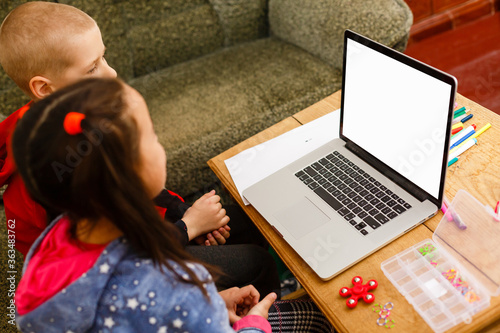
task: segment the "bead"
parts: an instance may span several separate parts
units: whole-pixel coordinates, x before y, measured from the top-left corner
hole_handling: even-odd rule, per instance
[[[379,317],[377,320],[377,325],[382,326],[386,325],[387,323],[387,318],[385,318]]]

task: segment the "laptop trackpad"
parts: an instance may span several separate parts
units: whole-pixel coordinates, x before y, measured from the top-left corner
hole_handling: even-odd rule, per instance
[[[273,214],[284,227],[291,233],[294,238],[299,239],[321,226],[331,219],[305,196],[289,206]]]

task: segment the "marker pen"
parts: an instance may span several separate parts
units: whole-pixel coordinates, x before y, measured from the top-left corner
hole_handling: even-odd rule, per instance
[[[469,126],[458,133],[454,135],[451,136],[450,141],[450,146],[452,145],[470,132],[473,131],[475,131],[477,125],[473,124],[470,126]]]
[[[461,114],[463,115],[458,116],[452,120],[452,124],[456,124],[458,123],[468,115],[465,114]]]
[[[464,128],[462,127],[458,127],[454,129],[452,127],[451,134],[453,135],[458,133]]]
[[[460,139],[464,136],[468,134],[469,132],[473,130],[475,131],[476,130],[476,126],[474,123],[463,130],[455,134],[450,137],[450,145],[451,145]]]
[[[456,147],[453,149],[456,149],[460,147],[471,139],[473,139],[475,138],[491,127],[491,125],[492,124],[488,123],[484,126],[478,131],[466,140],[460,144]],[[453,150],[449,151],[452,152],[453,152]]]
[[[469,120],[473,117],[473,114],[470,114],[461,119],[461,122],[464,123]]]
[[[449,209],[448,211],[452,218],[455,223],[460,230],[465,230],[467,227],[463,221],[460,217],[453,209]]]
[[[471,137],[471,138],[475,138],[491,127],[491,125],[492,124],[488,123],[484,126]]]
[[[450,150],[456,147],[473,135],[475,134],[475,130],[472,130],[467,133],[461,138],[457,140],[450,146]],[[464,132],[463,130],[462,132]]]
[[[459,157],[457,157],[459,156],[455,157],[451,160],[448,162],[448,167],[452,165],[456,162],[458,161]]]
[[[455,115],[462,112],[466,112],[466,108],[464,107],[462,107],[454,111],[454,115]]]
[[[477,144],[477,139],[474,138],[472,139],[469,138],[469,140],[467,140],[458,146],[451,150],[448,158],[449,163],[453,158],[457,157],[470,148],[476,144]]]
[[[465,110],[462,111],[457,113],[454,113],[453,118],[457,118],[458,117],[466,114]]]

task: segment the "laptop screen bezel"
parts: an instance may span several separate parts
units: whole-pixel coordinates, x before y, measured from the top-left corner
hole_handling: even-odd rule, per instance
[[[342,83],[339,137],[346,142],[346,146],[356,151],[359,156],[373,167],[382,172],[390,179],[421,201],[428,200],[434,203],[438,208],[441,207],[444,193],[444,188],[448,161],[449,145],[457,83],[456,79],[452,76],[406,55],[356,33],[350,30],[346,30],[344,34],[344,47],[343,58]],[[439,191],[439,197],[436,198],[384,163],[368,152],[344,135],[343,130],[344,104],[346,75],[347,47],[348,38],[400,62],[418,70],[439,80],[451,86],[451,90],[449,104],[445,139],[445,143],[443,149],[443,158],[441,168]]]

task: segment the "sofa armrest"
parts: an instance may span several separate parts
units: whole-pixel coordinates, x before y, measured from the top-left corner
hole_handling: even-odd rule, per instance
[[[403,0],[332,0],[314,1],[292,0],[269,0],[269,19],[271,35],[302,48],[338,69],[342,69],[343,55],[343,35],[346,28],[359,33],[390,47],[403,51],[406,46],[413,17],[409,8]]]

